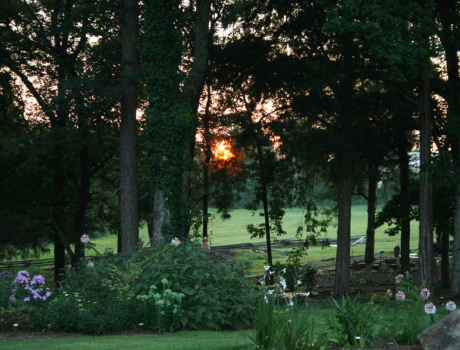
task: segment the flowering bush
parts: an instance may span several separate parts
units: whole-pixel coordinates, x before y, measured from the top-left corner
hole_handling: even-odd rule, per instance
[[[41,275],[34,275],[31,281],[28,270],[24,270],[18,272],[16,277],[13,283],[14,287],[10,296],[9,299],[11,302],[15,302],[18,298],[23,301],[27,302],[31,301],[31,296],[35,300],[39,299],[45,301],[52,293],[49,287],[45,287],[45,278]]]
[[[405,291],[402,291],[398,290],[396,294],[396,300],[400,301],[404,301],[406,297],[405,293],[403,292]]]
[[[446,305],[446,309],[451,312],[455,310],[456,308],[457,307],[455,302],[453,301],[449,301]]]

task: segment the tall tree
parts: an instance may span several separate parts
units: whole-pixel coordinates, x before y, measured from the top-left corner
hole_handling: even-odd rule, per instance
[[[204,83],[207,63],[208,49],[210,43],[209,28],[211,0],[196,0],[196,11],[192,2],[182,11],[181,1],[146,1],[145,6],[145,24],[142,50],[146,79],[150,102],[146,134],[149,140],[149,149],[151,174],[150,179],[153,195],[154,236],[170,235],[183,236],[187,235],[190,228],[189,204],[190,188],[190,176],[197,124],[197,110]],[[194,39],[188,41],[194,44],[187,49],[193,51],[192,63],[188,67],[187,75],[180,71],[185,40],[180,31],[185,16],[192,12],[194,20]]]
[[[122,253],[133,249],[137,246],[139,239],[139,221],[137,187],[137,124],[136,120],[138,93],[138,70],[139,60],[138,55],[137,40],[139,21],[139,5],[138,0],[123,0],[124,13],[121,36],[122,52],[123,56],[121,78],[122,78],[121,111],[120,136],[120,210],[121,226],[120,231],[121,249]]]

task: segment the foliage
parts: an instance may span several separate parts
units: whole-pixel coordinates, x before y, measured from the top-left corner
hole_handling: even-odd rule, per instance
[[[301,286],[307,289],[307,291],[311,291],[314,287],[317,274],[317,269],[313,267],[308,264],[291,264],[293,263],[281,264],[280,262],[276,262],[273,267],[273,271],[276,273],[279,273],[285,269],[284,277],[286,281],[288,289],[292,291],[300,284],[297,283],[301,282]]]
[[[62,327],[75,329],[79,313],[110,319],[109,308],[112,315],[119,315],[117,324],[112,318],[106,329],[95,323],[89,323],[90,316],[84,316],[87,323],[84,330],[91,333],[90,326],[96,327],[92,332],[99,333],[113,332],[124,327],[134,327],[140,323],[146,324],[153,329],[163,328],[169,331],[170,323],[166,326],[155,324],[155,313],[159,310],[154,308],[152,302],[147,309],[144,303],[135,296],[150,296],[154,298],[154,289],[162,290],[164,285],[161,281],[167,280],[169,289],[175,293],[185,295],[181,299],[182,313],[179,326],[200,329],[219,329],[225,327],[239,328],[250,324],[252,314],[255,309],[256,290],[244,276],[248,268],[247,264],[221,261],[213,252],[205,252],[200,245],[189,242],[185,242],[172,249],[170,243],[160,241],[152,243],[152,248],[145,248],[121,255],[106,254],[101,258],[92,260],[93,266],[82,265],[79,269],[71,270],[62,286],[69,296],[78,293],[78,299],[85,301],[86,308],[80,311],[75,299],[62,298],[62,292],[57,304],[63,313],[67,304],[76,316],[61,314]],[[62,318],[71,323],[67,326],[63,323]],[[127,306],[131,310],[128,312],[123,311]],[[174,320],[173,328],[178,327]]]
[[[2,305],[0,308],[0,332],[10,332],[20,330],[28,330],[30,326],[30,310],[23,305],[18,307],[11,304],[4,307]]]
[[[151,286],[150,290],[148,295],[138,295],[137,299],[144,301],[146,309],[148,310],[146,328],[163,333],[167,331],[171,332],[180,327],[180,320],[182,313],[181,300],[185,295],[181,293],[177,293],[168,288],[168,281],[165,279],[161,281],[163,286],[163,290],[162,294],[158,293],[156,286]]]
[[[318,350],[327,348],[324,344],[325,336],[323,332],[316,334],[313,315],[308,307],[306,297],[304,303],[298,302],[297,298],[285,298],[278,292],[264,288],[262,295],[259,300],[257,311],[254,320],[254,331],[253,336],[249,336],[256,346],[262,349],[271,349],[294,350],[298,349],[313,350]]]
[[[362,347],[368,344],[372,346],[373,339],[376,328],[377,317],[376,316],[376,307],[371,303],[361,305],[357,300],[358,296],[352,300],[348,295],[343,297],[341,305],[333,298],[330,303],[334,306],[335,316],[327,315],[327,321],[329,329],[335,333],[336,340],[341,344],[356,347]]]

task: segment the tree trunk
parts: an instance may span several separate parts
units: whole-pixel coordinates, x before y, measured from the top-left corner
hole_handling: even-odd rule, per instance
[[[377,201],[376,193],[378,178],[378,166],[369,165],[368,190],[368,196],[367,200],[368,206],[367,213],[368,211],[368,218],[366,236],[365,259],[365,263],[369,265],[373,263],[374,259],[375,241],[375,229],[373,225],[375,221],[376,205],[376,199]]]
[[[338,200],[338,220],[337,243],[337,251],[335,277],[334,294],[335,299],[350,293],[350,248],[351,226],[351,208],[352,186],[352,171],[351,160],[348,158],[346,163],[347,167],[344,171],[343,177],[340,182]]]
[[[184,96],[186,100],[187,106],[193,115],[197,115],[200,97],[203,91],[206,73],[208,57],[209,33],[209,23],[211,0],[196,0],[196,7],[195,36],[195,50],[192,68],[188,76],[184,85]],[[185,137],[183,159],[186,164],[191,164],[193,160],[197,123],[194,123],[192,129]],[[182,175],[182,200],[186,204],[190,196],[191,180],[191,167],[190,165]],[[181,231],[184,237],[188,236],[190,228],[190,222],[183,223]]]
[[[446,289],[450,288],[450,277],[449,254],[449,234],[448,230],[443,230],[440,234],[442,238],[441,237],[442,242],[441,249],[441,280],[442,286],[445,290]]]
[[[153,205],[153,209],[152,232],[152,238],[157,240],[163,238],[162,230],[164,225],[169,225],[169,210],[165,206],[164,196],[162,188],[157,187],[155,191]]]
[[[265,232],[267,247],[267,257],[268,265],[272,267],[273,265],[271,247],[270,227],[269,222],[268,201],[267,186],[263,159],[262,148],[259,140],[256,135],[256,145],[258,154],[258,158],[260,174],[262,190],[262,199],[264,211]]]
[[[120,232],[121,238],[120,243],[121,252],[126,252],[135,249],[139,242],[139,222],[137,188],[137,137],[136,116],[138,92],[138,55],[136,41],[136,36],[138,32],[139,14],[138,0],[124,0],[124,17],[121,42],[123,59],[122,64],[122,75],[123,89],[121,99],[120,149],[120,211],[121,227]]]
[[[61,282],[63,278],[60,274],[64,272],[63,271],[65,267],[66,260],[65,255],[65,248],[63,243],[61,239],[57,234],[54,239],[54,287],[57,288],[60,286],[60,282]]]
[[[90,187],[91,176],[89,155],[87,146],[83,146],[82,150],[80,153],[80,183],[77,189],[77,198],[76,209],[74,219],[73,234],[75,250],[72,260],[72,267],[74,267],[84,259],[85,255],[84,246],[81,242],[81,237],[85,232],[85,221],[87,208],[90,201],[91,200]]]
[[[398,149],[400,172],[401,216],[401,269],[403,273],[410,270],[410,197],[409,174],[409,159],[407,151],[408,149],[408,142],[405,128],[401,128],[398,132]]]
[[[422,167],[429,165],[431,153],[431,116],[430,105],[431,93],[429,81],[422,78],[419,89],[420,111],[420,164],[421,168],[420,175],[420,213],[419,252],[420,280],[425,282],[430,287],[436,280],[436,268],[434,256],[433,235],[433,217],[432,194],[432,186],[430,182],[430,172]]]

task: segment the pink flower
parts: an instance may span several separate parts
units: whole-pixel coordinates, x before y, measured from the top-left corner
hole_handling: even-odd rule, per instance
[[[423,300],[427,300],[430,296],[430,291],[426,288],[425,288],[421,290],[420,295]]]
[[[396,299],[400,301],[404,301],[406,296],[405,295],[404,291],[402,291],[398,290],[396,294]]]
[[[428,314],[435,314],[436,312],[436,306],[432,303],[430,303],[425,305],[425,313]]]
[[[88,267],[94,267],[94,264],[90,259],[87,264]]]
[[[171,241],[171,243],[172,245],[177,247],[178,246],[180,245],[180,241],[177,237],[175,238]]]
[[[83,244],[85,244],[89,243],[90,239],[89,235],[85,234],[81,236],[81,239],[80,239]]]

